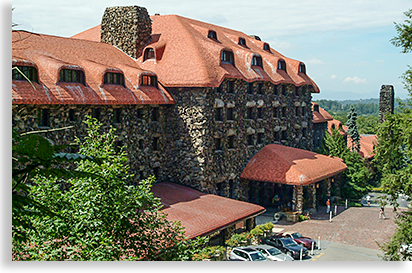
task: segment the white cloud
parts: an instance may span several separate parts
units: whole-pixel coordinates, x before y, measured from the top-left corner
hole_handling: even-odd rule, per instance
[[[333,80],[337,78],[337,76],[335,75],[331,75],[330,79],[331,78]]]
[[[352,82],[356,84],[365,83],[367,83],[367,80],[366,79],[362,79],[357,76],[353,76],[355,77],[348,77],[344,79],[343,83],[348,83]]]
[[[306,61],[306,63],[311,64],[320,64],[324,63],[320,60],[315,58],[311,58],[313,59]]]

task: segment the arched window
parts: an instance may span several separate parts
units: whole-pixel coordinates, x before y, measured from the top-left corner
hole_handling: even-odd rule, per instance
[[[244,38],[240,37],[239,38],[238,44],[242,46],[246,46],[246,40]]]
[[[85,84],[85,78],[84,73],[82,70],[68,69],[61,69],[59,76],[59,82],[74,83],[82,83],[84,86]]]
[[[106,72],[104,78],[104,84],[109,84],[120,85],[125,86],[124,76],[122,73]]]
[[[286,62],[282,60],[279,60],[278,63],[278,70],[281,70],[286,71]]]
[[[18,80],[27,81],[28,78],[30,81],[38,83],[38,73],[37,69],[33,66],[11,66],[13,67],[12,72],[12,80]],[[24,77],[23,75],[24,73]]]
[[[144,61],[148,60],[149,59],[155,59],[155,52],[153,48],[146,48],[144,54]]]
[[[210,30],[209,30],[208,34],[208,38],[217,40],[217,35],[216,31]]]
[[[300,64],[299,67],[299,73],[307,74],[306,73],[306,69],[305,64]]]
[[[268,43],[264,43],[263,48],[265,51],[271,52],[270,49],[270,47]]]
[[[221,61],[226,63],[230,63],[230,64],[234,65],[234,56],[233,52],[227,50],[223,50],[225,51],[222,51],[221,57]]]
[[[146,86],[153,86],[157,88],[158,84],[157,80],[157,76],[155,76],[143,75],[141,78],[141,84],[139,85]]]
[[[252,58],[252,66],[256,66],[263,67],[262,60],[261,56],[258,55],[254,55]]]

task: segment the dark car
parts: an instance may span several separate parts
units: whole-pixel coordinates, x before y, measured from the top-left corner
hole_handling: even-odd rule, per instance
[[[304,257],[308,255],[309,254],[308,249],[304,247],[297,244],[293,239],[277,236],[271,236],[273,237],[269,237],[260,239],[260,243],[273,246],[277,248],[284,253],[288,255],[293,257],[295,259],[299,259],[300,257],[300,253],[302,250],[302,257]]]
[[[303,236],[298,232],[285,232],[280,235],[283,237],[290,238],[300,245],[303,246],[309,250],[312,249],[312,243],[315,250],[317,247],[316,241],[311,238]]]

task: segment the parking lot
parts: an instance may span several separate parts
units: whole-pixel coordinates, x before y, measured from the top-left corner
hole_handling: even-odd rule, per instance
[[[321,248],[313,251],[315,252],[304,260],[305,261],[376,261],[382,260],[377,256],[383,254],[377,243],[383,243],[387,241],[389,236],[393,235],[396,226],[394,222],[394,213],[392,208],[387,207],[385,211],[386,219],[379,219],[379,206],[372,206],[370,207],[351,207],[347,209],[343,207],[337,207],[337,214],[329,222],[329,216],[326,212],[326,208],[322,207],[314,214],[310,220],[294,223],[288,222],[283,219],[275,224],[275,228],[282,229],[285,231],[294,231],[299,232],[303,235],[314,239],[321,242]],[[268,222],[273,222],[273,217],[274,211],[268,209],[265,213],[257,218],[257,225]]]

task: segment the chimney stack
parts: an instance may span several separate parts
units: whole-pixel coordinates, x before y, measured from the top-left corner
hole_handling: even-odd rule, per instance
[[[394,87],[391,85],[382,85],[380,92],[379,107],[379,123],[382,123],[384,120],[384,115],[389,112],[389,113],[393,114],[394,112]]]
[[[137,59],[141,54],[143,49],[151,39],[151,34],[152,30],[151,25],[151,20],[147,11],[146,8],[137,6],[125,6],[123,7],[118,6],[114,7],[107,7],[102,18],[101,27],[101,42],[107,43],[117,47],[133,58]]]

